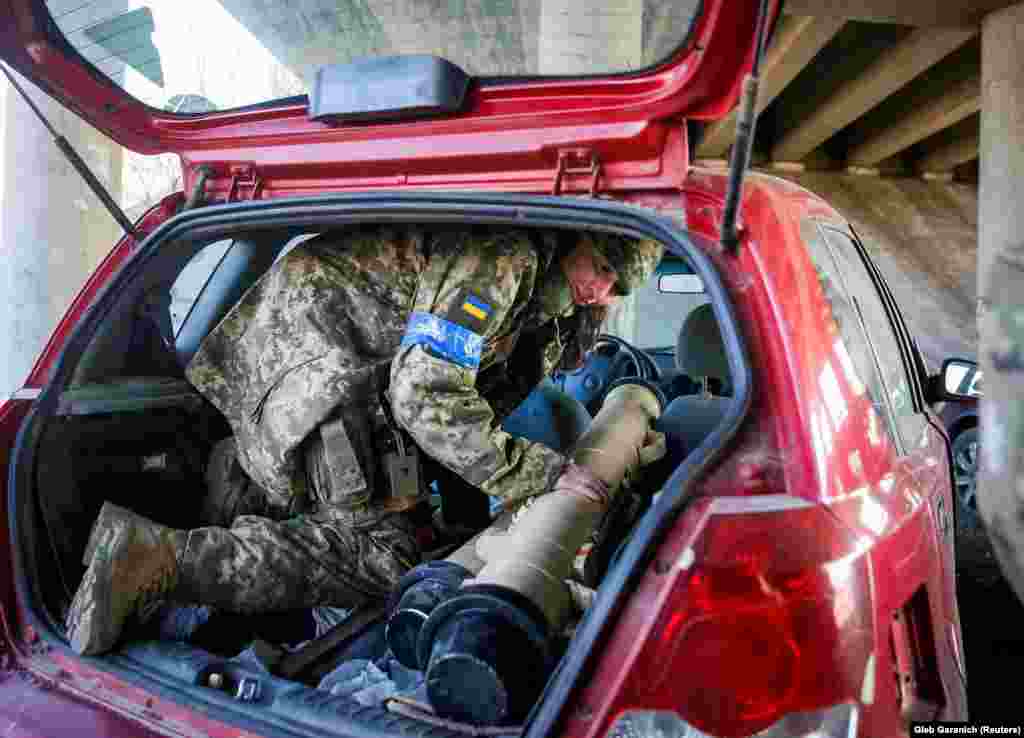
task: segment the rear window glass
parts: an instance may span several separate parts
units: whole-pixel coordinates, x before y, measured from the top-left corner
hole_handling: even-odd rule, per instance
[[[687,316],[698,307],[711,301],[703,290],[677,294],[659,287],[659,278],[665,274],[691,274],[693,270],[689,266],[666,260],[644,285],[633,291],[630,295],[620,298],[610,312],[603,327],[604,332],[611,334],[645,350],[668,349],[674,354],[680,330]]]
[[[874,304],[863,304],[865,295],[851,290],[850,275],[844,271],[844,263],[823,236],[823,231],[815,222],[808,220],[802,223],[801,232],[817,270],[821,286],[838,329],[840,339],[836,345],[842,371],[851,385],[861,389],[856,390],[858,394],[866,390],[875,413],[872,426],[881,418],[888,436],[894,447],[899,448],[896,418],[887,404],[887,394],[880,362],[866,332],[864,314],[875,308]],[[822,375],[822,387],[836,387],[826,395],[841,396],[834,368],[830,366]],[[837,402],[828,408],[844,414],[845,408]],[[840,425],[838,416],[834,418],[836,427]]]
[[[356,0],[196,0],[190,3],[177,0],[47,0],[46,4],[58,28],[81,55],[127,92],[153,107],[181,113],[199,113],[238,107],[306,93],[319,67],[366,57],[405,54],[432,54],[446,58],[474,76],[580,76],[627,72],[652,66],[669,57],[683,43],[700,8],[700,0]]]

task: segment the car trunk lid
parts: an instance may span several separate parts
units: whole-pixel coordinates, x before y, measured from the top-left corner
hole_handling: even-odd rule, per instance
[[[313,116],[306,96],[294,96],[221,111],[202,94],[174,94],[158,109],[131,92],[131,78],[156,89],[170,90],[171,56],[160,40],[159,0],[134,8],[108,0],[82,4],[50,0],[0,0],[0,7],[12,21],[0,30],[0,55],[10,65],[125,147],[143,153],[173,152],[181,155],[189,188],[205,168],[209,201],[379,188],[465,188],[528,192],[606,192],[679,187],[688,165],[684,120],[711,120],[726,114],[738,97],[742,76],[752,65],[758,4],[705,0],[686,12],[666,16],[658,0],[636,0],[636,12],[670,29],[671,50],[641,71],[614,68],[598,76],[486,76],[468,71],[467,86],[455,109],[420,107],[408,115],[400,111],[381,121]],[[225,0],[223,5],[287,70],[300,69],[289,60],[278,31],[264,17],[254,20],[245,0]],[[573,22],[573,5],[544,0],[539,14]],[[412,82],[400,74],[376,80],[376,99]],[[546,37],[568,39],[589,34],[570,30],[537,32],[538,55],[543,57]],[[507,22],[514,10],[523,18],[530,0],[500,3]],[[381,10],[364,1],[362,22],[381,21]],[[329,63],[352,52],[351,48],[320,56]],[[393,40],[387,50],[406,51],[411,46]],[[571,61],[575,52],[566,46],[558,58]],[[336,40],[354,43],[351,27]],[[642,28],[642,37],[657,38],[657,29]],[[211,63],[197,47],[195,64]],[[82,15],[92,7],[102,20]],[[476,30],[466,38],[482,44]],[[772,3],[772,19],[778,14],[778,3]],[[282,13],[284,24],[296,19]]]

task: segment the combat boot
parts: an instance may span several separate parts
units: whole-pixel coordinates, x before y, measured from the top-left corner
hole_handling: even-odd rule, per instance
[[[67,633],[73,649],[81,655],[94,655],[107,651],[115,645],[129,619],[172,593],[177,585],[180,559],[186,547],[188,532],[170,529],[108,502],[104,505],[92,530],[83,561],[88,568],[80,584],[66,618]]]

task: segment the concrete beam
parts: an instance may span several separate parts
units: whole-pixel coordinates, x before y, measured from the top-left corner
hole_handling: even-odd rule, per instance
[[[903,40],[883,53],[856,79],[837,90],[807,118],[782,135],[772,151],[772,159],[800,160],[837,132],[861,116],[976,35],[976,29],[920,29],[912,32]]]
[[[795,14],[809,14],[872,22],[893,23],[916,26],[977,26],[987,13],[1013,5],[1012,0],[943,0],[939,2],[932,0],[903,0],[896,2],[889,0],[786,0],[786,11]]]
[[[954,140],[926,154],[916,165],[918,171],[924,173],[950,172],[958,166],[979,157],[980,131],[976,131],[974,134]]]
[[[914,110],[894,125],[878,132],[849,152],[848,159],[851,164],[862,166],[872,166],[922,140],[957,123],[980,110],[981,104],[981,87],[980,76],[973,76],[955,85],[940,97]]]
[[[783,90],[792,80],[836,34],[845,24],[845,20],[836,18],[816,18],[812,16],[785,16],[766,55],[762,68],[762,79],[758,96],[757,113],[761,113]],[[736,123],[736,109],[727,116],[708,127],[697,153],[703,157],[715,158],[725,154],[735,137]]]

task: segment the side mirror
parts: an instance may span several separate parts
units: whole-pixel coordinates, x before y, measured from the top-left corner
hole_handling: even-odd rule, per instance
[[[975,362],[963,359],[947,359],[943,364],[942,369],[938,377],[938,389],[942,399],[953,400],[973,399],[982,397],[982,373]]]
[[[702,279],[697,274],[663,274],[659,276],[658,285],[658,290],[663,293],[680,294],[703,294],[705,291]]]

